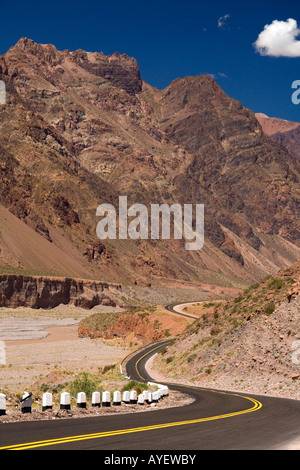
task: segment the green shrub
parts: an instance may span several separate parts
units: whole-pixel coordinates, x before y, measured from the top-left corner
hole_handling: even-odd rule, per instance
[[[93,375],[86,372],[81,372],[78,376],[74,381],[70,382],[69,387],[71,396],[76,397],[79,392],[85,392],[87,399],[90,399],[94,391],[99,391],[99,389],[102,389],[101,384],[101,380],[97,377]]]
[[[110,364],[112,365],[108,365],[104,366],[103,370],[103,374],[104,374],[110,371],[115,369],[116,368],[116,364]]]
[[[194,361],[197,356],[195,355],[197,354],[193,354],[189,356],[187,360],[188,362],[189,363]]]
[[[171,356],[167,358],[166,361],[167,364],[171,363],[174,359],[174,356]]]
[[[213,302],[207,302],[209,303],[204,303],[203,306],[205,308],[209,308],[215,305],[214,304]]]
[[[276,307],[274,302],[273,301],[265,307],[264,313],[267,315],[269,315],[273,313]]]
[[[267,287],[270,289],[281,289],[284,284],[284,281],[285,280],[276,278],[274,279],[269,283]]]
[[[136,390],[138,394],[141,393],[141,390],[146,390],[148,389],[148,385],[146,383],[142,383],[132,380],[131,380],[122,388],[122,392],[127,391]]]
[[[256,283],[252,285],[251,285],[247,288],[244,290],[244,295],[246,295],[250,292],[258,287],[259,285],[260,284]]]

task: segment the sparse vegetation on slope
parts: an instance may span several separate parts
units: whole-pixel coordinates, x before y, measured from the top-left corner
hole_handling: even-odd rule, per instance
[[[92,314],[81,321],[78,328],[79,336],[85,337],[111,339],[115,338],[119,338],[128,343],[135,344],[143,344],[156,341],[180,334],[191,321],[191,319],[176,316],[165,311],[161,308],[154,308],[150,307],[143,309],[133,309],[125,312],[99,313]]]
[[[300,261],[294,265],[278,273],[274,276],[269,276],[260,283],[250,286],[240,295],[232,299],[219,302],[202,304],[201,308],[202,314],[199,319],[193,322],[166,353],[157,360],[156,366],[174,380],[180,377],[198,384],[216,386],[220,388],[233,388],[264,393],[295,396],[300,392],[300,367],[295,359],[295,341],[299,339],[300,313],[299,295],[300,291]]]

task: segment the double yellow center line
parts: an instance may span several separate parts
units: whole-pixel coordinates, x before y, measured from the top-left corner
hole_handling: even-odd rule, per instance
[[[150,354],[154,351],[161,348],[166,346],[172,342],[173,341],[169,341],[165,343],[155,347],[146,353],[137,360],[135,366],[136,371],[138,375],[143,381],[146,380],[140,373],[138,369],[138,365],[141,360]]]
[[[253,406],[244,410],[229,413],[191,420],[172,422],[146,426],[102,432],[80,435],[33,442],[0,447],[0,450],[23,450],[69,443],[80,441],[110,437],[154,430],[170,428],[178,426],[192,425],[210,421],[232,417],[256,411],[260,409],[262,405],[259,401],[253,398],[232,393],[210,390],[214,392],[244,398],[252,403]],[[158,346],[149,351],[136,362],[135,367],[140,377],[144,380],[138,371],[138,363],[146,356],[162,346]],[[188,387],[192,389],[196,387]]]
[[[261,408],[262,404],[255,399],[247,397],[243,397],[250,401],[254,404],[253,407],[241,411],[197,419],[191,420],[168,423],[154,425],[135,428],[123,429],[119,430],[96,433],[81,435],[55,439],[39,441],[29,443],[0,447],[0,450],[23,450],[69,443],[79,441],[109,437],[128,434],[161,429],[174,427],[176,426],[191,425],[214,420],[227,418],[255,411]]]

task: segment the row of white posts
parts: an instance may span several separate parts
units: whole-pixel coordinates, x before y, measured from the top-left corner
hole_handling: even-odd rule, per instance
[[[139,396],[135,390],[127,391],[123,392],[122,400],[121,400],[121,391],[113,391],[113,398],[112,402],[113,406],[121,406],[121,401],[126,404],[136,404],[141,405],[154,403],[158,403],[160,399],[169,394],[169,391],[167,386],[158,385],[158,390],[152,393],[146,390],[142,392]],[[23,396],[20,401],[21,403],[21,411],[24,413],[31,413],[32,409],[32,393],[24,392]],[[67,391],[60,394],[60,409],[65,410],[71,410],[71,395]],[[52,393],[47,392],[42,395],[42,411],[52,409],[53,405]],[[86,408],[87,404],[86,395],[85,391],[77,394],[77,408]],[[102,394],[102,407],[111,407],[111,393],[105,390]],[[92,393],[92,407],[101,407],[101,393],[96,391]],[[0,416],[6,414],[6,395],[0,393]]]

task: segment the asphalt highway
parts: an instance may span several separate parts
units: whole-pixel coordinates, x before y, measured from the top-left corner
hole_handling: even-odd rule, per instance
[[[118,455],[110,452],[131,451],[174,451],[178,454],[189,451],[210,450],[267,450],[284,449],[290,443],[295,443],[296,449],[300,439],[300,401],[288,399],[249,395],[227,391],[211,390],[202,388],[168,384],[170,390],[174,389],[193,396],[194,400],[190,405],[139,413],[110,415],[99,417],[0,424],[0,450],[35,450],[102,450],[109,455]],[[148,359],[168,342],[163,342],[150,346],[137,354],[128,361],[126,368],[127,376],[138,381],[153,381],[146,371],[145,366]]]

